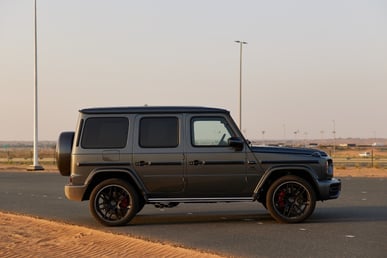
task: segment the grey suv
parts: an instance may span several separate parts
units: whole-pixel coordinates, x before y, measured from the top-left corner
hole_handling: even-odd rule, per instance
[[[263,204],[275,220],[284,223],[294,223],[304,221],[314,212],[316,201],[338,198],[341,188],[340,180],[333,178],[333,163],[331,158],[324,152],[318,150],[275,147],[253,147],[243,136],[227,110],[216,108],[194,107],[119,107],[115,108],[92,108],[80,110],[78,125],[75,132],[61,132],[55,153],[60,174],[69,177],[69,182],[65,187],[65,196],[71,200],[82,201],[89,200],[90,213],[101,223],[108,226],[126,225],[146,204],[153,204],[157,207],[173,207],[180,203],[241,202],[257,201]]]

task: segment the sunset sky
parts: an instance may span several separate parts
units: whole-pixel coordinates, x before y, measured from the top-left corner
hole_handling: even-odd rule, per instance
[[[248,139],[287,139],[302,138],[313,139],[330,138],[335,125],[336,137],[387,138],[387,1],[381,0],[274,1],[212,0],[179,1],[175,0],[152,1],[106,0],[37,0],[38,36],[39,140],[56,140],[60,132],[75,129],[79,108],[102,106],[182,105],[220,107],[230,110],[235,120],[239,120],[239,46],[234,40],[248,41],[243,47],[243,130]],[[33,0],[0,0],[0,118],[0,140],[33,140],[34,38],[33,15]]]

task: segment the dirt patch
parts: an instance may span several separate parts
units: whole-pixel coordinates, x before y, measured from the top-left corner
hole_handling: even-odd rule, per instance
[[[14,164],[0,163],[0,172],[23,172],[30,171],[30,170],[32,166],[28,165],[20,164]],[[43,164],[44,170],[35,172],[47,172],[58,173],[59,175],[59,172],[56,166],[57,165],[51,165],[53,164],[47,165],[45,164],[44,166]]]
[[[336,168],[334,171],[334,175],[339,178],[342,177],[387,177],[387,169],[377,168]]]
[[[65,224],[26,216],[0,212],[0,257],[106,257],[207,257],[209,258],[222,257],[217,255],[170,245],[166,244],[150,242],[143,240],[127,236],[108,233],[83,227]]]

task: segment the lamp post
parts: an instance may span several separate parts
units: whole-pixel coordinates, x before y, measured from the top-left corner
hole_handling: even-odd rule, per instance
[[[332,157],[335,157],[336,149],[336,125],[335,120],[332,120],[333,124],[333,131],[332,131],[334,140],[333,145],[333,153]]]
[[[237,43],[240,45],[240,74],[239,91],[239,129],[242,130],[242,46],[243,44],[247,44],[247,42],[241,41],[240,42],[239,40],[234,42]]]
[[[38,91],[37,87],[38,85],[37,64],[37,17],[36,12],[37,14],[37,8],[36,1],[38,0],[34,0],[34,122],[33,153],[33,165],[32,165],[27,169],[33,171],[40,170],[44,170],[44,168],[43,167],[39,165],[38,156],[38,102]]]

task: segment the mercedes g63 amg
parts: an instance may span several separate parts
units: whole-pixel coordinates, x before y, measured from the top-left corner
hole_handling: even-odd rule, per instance
[[[311,215],[315,208],[316,201],[320,201],[338,198],[341,188],[341,182],[333,177],[333,161],[325,152],[313,149],[253,146],[245,139],[231,117],[229,111],[218,108],[194,107],[147,107],[90,108],[80,110],[78,123],[75,132],[64,132],[60,134],[57,144],[56,153],[57,165],[62,176],[69,176],[69,182],[64,188],[66,197],[71,200],[80,201],[89,200],[90,213],[101,223],[108,226],[126,225],[146,204],[153,204],[159,207],[172,207],[180,203],[243,202],[259,201],[266,208],[274,219],[282,223],[295,223],[303,221]]]

